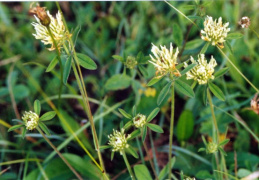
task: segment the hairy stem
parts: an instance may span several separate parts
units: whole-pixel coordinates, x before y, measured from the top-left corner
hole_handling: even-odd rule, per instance
[[[135,180],[135,177],[132,170],[127,158],[125,151],[123,149],[122,156],[123,154],[123,158],[125,162],[125,163],[130,174],[132,180]]]
[[[174,119],[175,102],[175,98],[174,95],[175,97],[174,87],[174,83],[173,81],[171,88],[171,113],[170,128],[169,144],[169,153],[168,151],[169,159],[169,166],[168,171],[169,169],[168,176],[169,180],[171,179],[172,168],[171,166],[172,162],[171,164],[172,158],[172,151],[173,135]]]
[[[70,169],[75,175],[79,180],[83,180],[83,179],[75,170],[63,156],[58,150],[52,143],[45,135],[38,126],[37,129],[46,141],[57,153],[64,162]]]

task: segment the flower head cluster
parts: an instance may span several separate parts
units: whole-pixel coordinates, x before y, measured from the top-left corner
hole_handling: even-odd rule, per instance
[[[239,26],[240,24],[242,28],[248,28],[249,27],[251,22],[250,23],[250,19],[246,16],[244,17],[242,17],[239,22]]]
[[[208,16],[207,17],[204,22],[204,30],[201,30],[201,37],[203,40],[211,42],[211,43],[213,46],[217,45],[222,48],[224,47],[223,43],[225,42],[225,38],[226,38],[228,33],[230,30],[230,28],[228,28],[229,24],[228,22],[224,24],[222,22],[222,18],[220,17],[217,23],[217,20],[213,21],[212,17]]]
[[[151,55],[150,54],[151,59],[152,60],[148,62],[152,63],[155,66],[156,70],[156,74],[157,78],[161,77],[169,73],[176,76],[180,76],[180,74],[178,70],[176,68],[177,60],[178,52],[179,54],[178,47],[175,52],[174,54],[173,49],[172,42],[170,45],[170,50],[169,50],[164,46],[160,46],[161,49],[160,49],[156,46],[153,44],[151,45],[153,45],[151,50],[154,55],[154,57]]]
[[[39,116],[35,113],[31,111],[27,112],[25,111],[24,115],[23,115],[22,119],[25,123],[26,129],[31,130],[35,129],[38,125],[39,121]]]
[[[214,153],[218,151],[218,145],[217,144],[213,142],[209,142],[206,147],[206,152],[211,154]]]
[[[211,59],[209,63],[208,64],[204,54],[200,54],[199,56],[198,54],[198,61],[197,59],[198,65],[196,66],[188,72],[186,73],[187,77],[187,79],[195,79],[193,80],[198,81],[199,84],[205,84],[207,83],[209,79],[214,79],[213,72],[214,74],[214,68],[217,64],[215,59],[211,55]],[[192,63],[196,63],[192,56],[190,59]],[[184,63],[184,67],[186,67],[189,65],[186,63]]]
[[[126,67],[130,69],[133,69],[138,63],[136,60],[136,58],[132,56],[128,56],[125,63]]]
[[[56,18],[56,20],[47,10],[47,14],[50,19],[50,23],[47,28],[46,25],[42,24],[42,21],[36,16],[35,16],[37,23],[35,22],[32,23],[37,33],[32,35],[37,39],[39,39],[46,45],[50,44],[51,46],[49,49],[50,51],[55,50],[55,45],[52,38],[50,32],[49,34],[48,28],[49,28],[51,32],[59,50],[62,46],[68,39],[71,35],[66,29],[62,20],[62,17],[60,12],[57,13]]]
[[[134,124],[136,128],[140,128],[144,126],[146,123],[146,116],[142,114],[137,114],[133,119],[133,124]]]
[[[126,134],[124,134],[124,130],[123,128],[121,132],[120,132],[116,130],[113,130],[113,134],[108,135],[109,141],[109,143],[107,143],[113,147],[112,151],[117,152],[115,151],[120,151],[120,153],[121,155],[124,149],[129,147],[128,143],[127,145],[127,140],[130,136],[129,134],[126,138]]]

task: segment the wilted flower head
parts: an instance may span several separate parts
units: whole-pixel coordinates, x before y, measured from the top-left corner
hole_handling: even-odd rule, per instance
[[[195,79],[193,80],[198,81],[199,84],[205,84],[207,83],[209,79],[214,79],[213,72],[214,74],[214,68],[217,64],[215,59],[211,55],[211,59],[209,63],[208,64],[204,54],[200,54],[199,56],[198,54],[198,61],[197,59],[198,64],[192,69],[186,73],[187,79]],[[192,63],[196,63],[196,62],[191,55],[190,59]],[[189,65],[186,63],[184,63],[184,66],[185,68]]]
[[[32,5],[35,3],[32,3],[29,10],[29,13],[35,14],[39,19],[42,25],[47,26],[49,25],[51,21],[49,16],[48,15],[45,10],[47,8],[43,7],[40,7],[40,6],[38,3],[36,7],[32,7]]]
[[[60,49],[65,42],[71,35],[66,29],[64,25],[62,19],[61,14],[58,10],[58,12],[56,16],[56,20],[47,10],[47,14],[51,20],[49,26],[51,32],[57,44],[58,49],[60,50]],[[36,39],[40,39],[45,45],[51,44],[51,48],[49,48],[50,51],[55,50],[55,46],[51,36],[46,26],[43,25],[40,19],[36,16],[35,16],[37,23],[35,22],[32,23],[37,33],[32,35],[35,36]]]
[[[146,123],[146,116],[142,114],[137,114],[133,119],[133,124],[134,124],[136,128],[140,128],[144,126]]]
[[[121,132],[120,132],[116,130],[113,130],[113,134],[108,135],[109,141],[109,143],[107,143],[113,147],[112,151],[117,152],[115,151],[120,151],[120,153],[121,155],[124,149],[129,147],[128,143],[127,145],[127,140],[130,136],[129,134],[126,138],[126,134],[124,134],[124,132],[123,128]]]
[[[125,63],[126,67],[130,69],[133,69],[138,63],[136,60],[136,58],[132,56],[128,56]]]
[[[212,17],[208,16],[207,16],[204,22],[204,30],[201,30],[201,37],[203,40],[211,42],[211,43],[213,46],[217,45],[221,48],[225,47],[224,46],[223,44],[225,41],[226,36],[227,38],[227,34],[230,30],[230,28],[228,28],[229,24],[228,22],[224,24],[222,22],[222,18],[220,17],[217,23],[217,20],[213,21]]]
[[[257,114],[259,114],[259,106],[258,101],[259,103],[259,98],[257,98],[258,94],[255,94],[254,98],[252,99],[250,105],[251,105],[251,109]]]
[[[246,16],[245,16],[241,18],[239,22],[239,26],[240,24],[242,28],[248,28],[250,25],[250,19]]]
[[[174,54],[173,52],[173,47],[171,42],[170,44],[170,50],[169,50],[164,46],[160,45],[161,50],[156,46],[153,44],[151,45],[153,45],[151,50],[154,55],[154,57],[151,55],[150,54],[151,59],[152,60],[148,62],[152,63],[155,66],[156,70],[156,75],[158,78],[163,76],[169,73],[176,76],[181,76],[179,72],[176,68],[177,60],[177,56],[179,52],[177,48]]]
[[[213,142],[210,142],[207,144],[206,151],[209,155],[210,152],[210,154],[214,153],[218,151],[218,145],[217,144]]]
[[[31,130],[35,129],[38,125],[39,120],[39,116],[35,113],[31,111],[27,112],[25,111],[24,115],[23,115],[22,119],[25,123],[26,129]]]

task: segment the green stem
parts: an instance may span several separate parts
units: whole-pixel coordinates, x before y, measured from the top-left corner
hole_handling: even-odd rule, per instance
[[[83,180],[83,179],[75,170],[63,156],[52,143],[45,135],[38,126],[37,129],[46,141],[57,153],[64,162],[70,169],[75,175],[79,180]]]
[[[135,180],[135,177],[133,173],[130,165],[127,158],[125,151],[123,150],[122,152],[123,158],[127,167],[128,170],[130,174],[132,180]]]
[[[259,93],[259,91],[252,82],[249,81],[246,77],[235,65],[226,55],[221,49],[221,48],[217,46],[217,47],[219,50],[228,61],[235,69],[250,85]]]
[[[250,25],[249,28],[252,32],[254,32],[257,37],[259,38],[259,35]]]
[[[60,52],[57,45],[56,40],[55,40],[53,35],[49,26],[46,26],[49,33],[51,37],[54,44],[55,48],[58,58],[58,59],[60,66],[61,76],[60,74],[61,78],[59,90],[59,94],[58,107],[60,107],[61,96],[63,84],[63,68],[61,60]]]
[[[171,165],[172,163],[171,164],[172,158],[172,151],[173,135],[174,119],[175,102],[175,98],[174,85],[174,81],[171,86],[171,113],[170,128],[169,144],[169,153],[168,151],[169,159],[169,166],[168,171],[169,169],[168,176],[169,180],[171,179],[172,169]]]

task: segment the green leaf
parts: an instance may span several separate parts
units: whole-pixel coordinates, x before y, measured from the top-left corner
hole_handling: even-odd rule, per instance
[[[226,139],[222,141],[221,141],[218,146],[223,146],[227,144],[230,140],[231,139]]]
[[[228,42],[230,41],[225,41],[226,46],[229,50],[232,55],[233,53],[233,49],[230,43]]]
[[[80,66],[84,67],[86,69],[93,70],[97,69],[97,65],[96,64],[91,58],[84,54],[79,53],[75,54],[77,55]]]
[[[108,145],[105,145],[98,147],[102,150],[111,148],[113,146]]]
[[[148,169],[145,165],[139,164],[141,165],[135,165],[134,167],[134,171],[137,179],[140,180],[152,180],[152,178]]]
[[[130,146],[127,148],[127,150],[131,155],[137,159],[139,158],[139,156],[137,152],[136,153],[135,149]]]
[[[81,25],[78,25],[74,30],[72,34],[72,40],[75,46],[78,36],[78,35],[81,30]]]
[[[37,115],[40,116],[41,109],[41,105],[39,100],[38,99],[34,101],[34,110]]]
[[[239,33],[229,33],[226,38],[227,39],[238,39],[243,37],[243,34]]]
[[[55,56],[52,60],[48,66],[46,70],[46,72],[49,72],[55,67],[58,62],[58,56]]]
[[[179,142],[180,141],[184,141],[188,140],[191,136],[193,132],[194,128],[194,120],[192,112],[188,110],[184,110],[181,114],[178,121],[176,129],[176,136]]]
[[[178,47],[182,45],[183,40],[183,36],[182,32],[183,32],[181,28],[180,28],[178,24],[174,23],[173,24],[173,39],[176,44]]]
[[[53,119],[55,117],[56,113],[55,111],[51,111],[47,112],[40,117],[39,120],[41,121],[45,121]]]
[[[207,84],[206,84],[203,89],[203,91],[202,96],[204,105],[207,106]]]
[[[210,42],[206,42],[206,43],[203,47],[200,52],[200,54],[205,54],[205,53],[207,50],[210,44]]]
[[[105,84],[105,88],[108,90],[117,90],[124,89],[130,86],[131,82],[131,78],[129,76],[122,74],[117,74],[108,79],[106,83]]]
[[[15,125],[9,128],[8,131],[9,132],[15,130],[24,126],[24,124],[18,124],[20,125]]]
[[[215,78],[214,79],[218,78],[222,76],[229,71],[229,68],[227,67],[225,68],[223,68],[216,72],[214,75]]]
[[[63,73],[63,82],[66,86],[68,78],[70,73],[72,62],[72,58],[73,57],[69,56],[66,61]]]
[[[218,147],[219,151],[225,156],[227,156],[226,152],[222,149],[224,148]]]
[[[142,142],[145,142],[145,140],[147,133],[147,126],[145,126],[147,125],[143,126],[142,131]]]
[[[43,130],[46,135],[50,135],[49,129],[47,127],[43,122],[39,122],[39,125],[42,130]]]
[[[160,105],[168,93],[170,89],[172,82],[168,82],[170,83],[167,83],[166,87],[165,85],[164,87],[161,91],[157,99],[157,104]]]
[[[124,58],[118,55],[113,55],[112,57],[117,60],[118,60],[123,63],[124,63]]]
[[[152,120],[153,120],[154,117],[159,113],[160,109],[161,108],[156,108],[148,115],[150,116],[148,116],[146,121],[149,122]]]
[[[207,143],[205,138],[202,134],[202,139],[205,146],[207,146]]]
[[[124,117],[128,119],[132,119],[132,116],[122,109],[118,108],[120,109],[118,109],[119,111]]]
[[[171,163],[171,168],[168,161],[168,163],[160,172],[158,176],[158,179],[160,180],[164,180],[167,175],[168,175],[169,169],[169,168],[172,169],[175,163],[175,157],[173,157]]]
[[[200,148],[199,147],[198,152],[206,151],[206,149],[204,148]]]
[[[123,128],[126,129],[127,129],[134,124],[132,123],[134,122],[130,121],[128,122],[127,122]]]
[[[131,133],[129,138],[127,139],[130,140],[131,140],[140,135],[141,133],[139,129],[136,130]]]
[[[185,74],[197,65],[198,64],[190,64],[190,65],[186,67],[183,71],[179,72],[181,73],[181,76],[185,75]]]
[[[146,69],[143,65],[138,65],[138,67],[141,73],[144,77],[147,77],[148,75],[148,73]]]
[[[189,97],[193,97],[191,98],[195,97],[195,95],[193,89],[190,87],[192,86],[190,86],[184,82],[178,79],[178,80],[175,81],[175,85],[176,89],[178,89],[180,92]]]
[[[151,130],[159,133],[163,133],[164,132],[162,128],[158,125],[149,123],[147,123],[147,125]]]
[[[225,97],[223,93],[220,88],[211,82],[209,82],[209,88],[214,95],[219,99],[223,101],[225,101]]]
[[[151,79],[147,84],[147,86],[151,86],[155,84],[163,78],[161,77],[159,78],[155,77]]]
[[[111,162],[113,160],[114,156],[114,151],[112,151],[111,154]]]
[[[132,109],[132,113],[135,118],[136,115],[136,105],[134,105]]]
[[[26,127],[24,127],[22,131],[22,138],[24,139],[25,136],[27,131]]]

